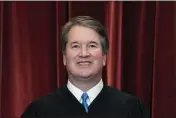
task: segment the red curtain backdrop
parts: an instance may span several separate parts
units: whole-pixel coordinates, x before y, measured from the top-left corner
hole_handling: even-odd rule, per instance
[[[60,32],[62,27],[71,17],[79,15],[89,15],[99,20],[105,27],[108,33],[110,48],[107,61],[107,65],[104,69],[103,78],[105,82],[109,85],[136,96],[141,100],[149,111],[152,118],[176,118],[176,32],[176,2],[123,2],[119,1],[113,2],[89,2],[70,2],[66,1],[61,2],[57,1],[47,2],[5,2],[1,1],[0,4],[0,117],[2,118],[19,117],[30,102],[43,95],[46,95],[57,87],[64,85],[67,81],[67,76],[65,67],[63,66],[60,39]]]

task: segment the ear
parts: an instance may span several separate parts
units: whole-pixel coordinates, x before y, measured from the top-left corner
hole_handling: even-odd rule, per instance
[[[106,64],[106,61],[107,57],[105,54],[103,57],[103,66],[107,65]]]
[[[63,63],[66,67],[66,57],[67,56],[63,55]]]

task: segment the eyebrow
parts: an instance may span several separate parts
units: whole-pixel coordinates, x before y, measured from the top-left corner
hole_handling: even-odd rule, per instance
[[[100,45],[98,43],[94,41],[90,41],[89,43],[93,43],[97,45]]]
[[[94,41],[90,41],[89,44],[94,43],[92,44],[100,45],[98,43]],[[74,41],[70,43],[72,44],[70,45],[79,43],[80,42]]]
[[[76,41],[72,42],[70,43],[72,44],[79,43]]]

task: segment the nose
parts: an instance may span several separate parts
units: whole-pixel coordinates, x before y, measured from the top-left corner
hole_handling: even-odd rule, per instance
[[[88,57],[90,54],[87,48],[86,47],[82,47],[79,54],[80,57]]]

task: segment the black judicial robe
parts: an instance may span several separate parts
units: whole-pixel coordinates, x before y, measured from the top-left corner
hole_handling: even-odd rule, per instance
[[[59,88],[58,88],[46,96],[40,98],[28,105],[24,112],[21,116],[21,118],[149,118],[147,110],[144,107],[136,97],[120,91],[117,89],[104,85],[103,89],[90,105],[89,107],[89,111],[90,112],[86,113],[84,108],[80,102],[76,99],[68,89],[66,86]]]

